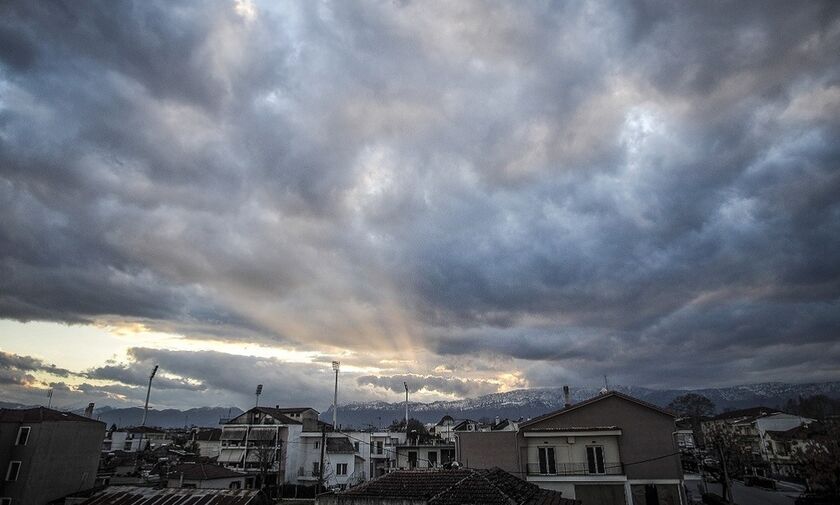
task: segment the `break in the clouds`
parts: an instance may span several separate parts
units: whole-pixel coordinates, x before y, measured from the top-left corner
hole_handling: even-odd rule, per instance
[[[0,14],[0,317],[22,321],[54,321],[85,325],[120,321],[193,338],[278,346],[356,360],[359,395],[392,390],[402,375],[424,378],[424,388],[449,395],[475,394],[508,384],[540,386],[610,375],[616,381],[641,385],[697,386],[773,379],[793,381],[840,379],[840,48],[840,5],[836,2],[310,2],[3,2]],[[178,358],[160,386],[209,396],[250,390],[270,370],[221,373],[211,351],[158,352],[160,361]],[[91,379],[141,387],[149,354],[140,340],[132,354],[82,372]],[[318,396],[301,373],[288,401]],[[21,385],[33,368],[3,364],[9,380]]]

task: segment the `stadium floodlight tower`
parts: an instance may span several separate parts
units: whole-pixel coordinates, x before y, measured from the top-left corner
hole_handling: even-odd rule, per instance
[[[258,383],[255,394],[256,398],[255,407],[259,407],[259,398],[261,394],[263,389],[263,385]]]
[[[332,367],[335,373],[334,399],[333,408],[333,430],[337,430],[337,413],[338,385],[340,365],[340,361],[332,361]]]
[[[152,382],[158,370],[158,365],[155,365],[150,375],[148,384],[146,397],[145,402],[143,415],[141,424],[141,428],[145,426],[147,418],[148,407]],[[145,430],[141,429],[138,448],[137,447],[138,452],[143,450],[143,445],[144,431]],[[138,464],[141,459],[138,458]]]

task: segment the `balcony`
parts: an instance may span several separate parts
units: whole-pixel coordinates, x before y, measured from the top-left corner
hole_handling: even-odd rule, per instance
[[[554,465],[543,466],[538,463],[527,463],[527,476],[593,476],[616,475],[624,475],[623,463],[619,462],[605,462],[603,472],[591,471],[590,465],[585,462],[577,462],[573,463],[557,463]]]
[[[313,469],[307,469],[303,467],[299,467],[297,474],[298,480],[315,480],[319,479],[319,473],[314,471]]]

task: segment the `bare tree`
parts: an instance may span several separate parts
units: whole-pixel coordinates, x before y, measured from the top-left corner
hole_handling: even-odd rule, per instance
[[[806,476],[809,487],[816,492],[840,499],[840,423],[830,423],[825,426],[825,430],[807,442],[804,449],[797,449],[794,455],[794,460],[801,471]]]
[[[728,502],[733,502],[731,478],[743,475],[744,471],[752,462],[752,454],[749,444],[731,430],[728,426],[716,425],[706,431],[706,443],[711,452],[719,461],[718,465],[706,466],[706,470],[722,483],[722,495]]]

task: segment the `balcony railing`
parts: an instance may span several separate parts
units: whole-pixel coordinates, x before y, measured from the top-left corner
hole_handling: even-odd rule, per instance
[[[584,462],[576,463],[557,463],[554,465],[541,465],[538,463],[527,463],[527,474],[530,476],[587,476],[610,475],[624,475],[623,463],[619,462],[605,462],[603,468],[604,472],[598,472],[597,466],[594,471],[589,471],[592,469],[588,463]]]

